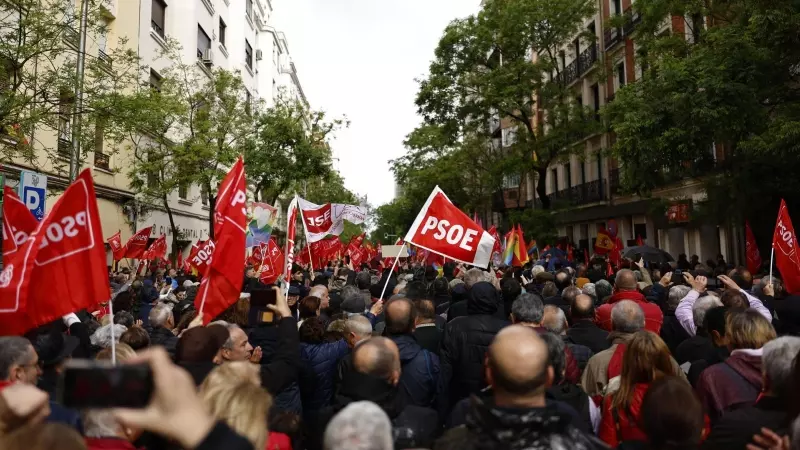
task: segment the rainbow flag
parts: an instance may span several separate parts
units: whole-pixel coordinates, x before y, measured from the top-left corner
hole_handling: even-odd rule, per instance
[[[512,265],[514,257],[514,253],[517,247],[517,236],[516,231],[513,229],[507,233],[504,238],[505,243],[504,248],[502,260],[504,264],[508,266]]]
[[[520,224],[518,223],[516,233],[517,231],[517,247],[514,252],[516,260],[515,265],[523,266],[525,264],[530,260],[525,244],[524,235]]]

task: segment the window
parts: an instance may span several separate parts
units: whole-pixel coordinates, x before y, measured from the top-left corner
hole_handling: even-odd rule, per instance
[[[552,176],[552,192],[557,192],[559,187],[558,182],[558,172],[557,168],[553,168],[551,172],[552,173],[551,178]]]
[[[206,33],[198,23],[197,34],[197,54],[198,58],[203,59],[207,56],[207,52],[211,46],[211,40],[207,33]]]
[[[201,204],[207,206],[209,203],[208,194],[208,190],[207,190],[205,185],[201,185]]]
[[[251,0],[246,0],[246,16],[252,20],[253,18],[253,1]]]
[[[178,187],[178,195],[180,199],[185,200],[187,199],[188,195],[188,183],[180,183]]]
[[[66,91],[62,91],[59,98],[58,125],[58,148],[57,148],[59,155],[69,157],[72,149],[71,136],[71,117],[74,100],[73,93]]]
[[[615,92],[624,86],[626,82],[625,75],[625,64],[623,60],[616,65],[614,70],[615,82]]]
[[[245,41],[245,62],[248,68],[252,69],[253,63],[253,50],[246,38]]]
[[[599,84],[595,83],[591,88],[592,98],[592,106],[594,110],[597,117],[599,117],[600,103]]]
[[[610,0],[613,8],[611,12],[613,14],[618,14],[616,15],[622,14],[621,0]]]
[[[572,177],[571,162],[569,162],[564,166],[565,170],[565,174],[566,188],[569,188],[568,189],[572,187]]]
[[[95,167],[110,171],[110,156],[103,153],[104,145],[104,136],[105,120],[99,119],[96,124],[95,128],[94,145],[95,143],[94,156],[94,163]]]
[[[501,130],[502,136],[502,143],[503,147],[507,147],[513,145],[517,140],[516,134],[517,132],[515,128],[509,128]]]
[[[249,91],[250,90],[245,89],[246,96],[245,111],[247,115],[251,115],[252,113],[253,96],[252,95]]]
[[[521,181],[521,175],[517,174],[510,175],[505,175],[503,179],[503,189],[516,189],[520,187]]]
[[[219,26],[219,39],[220,43],[224,46],[226,45],[226,31],[227,27],[224,21],[220,17]]]
[[[150,71],[149,84],[150,88],[158,92],[160,92],[161,88],[162,78],[157,72],[152,69]]]
[[[167,6],[164,0],[152,0],[151,21],[151,26],[154,31],[160,36],[165,38],[165,26],[166,10]]]

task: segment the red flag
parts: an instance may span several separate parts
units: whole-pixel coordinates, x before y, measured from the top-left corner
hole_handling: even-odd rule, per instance
[[[141,257],[146,250],[148,241],[152,230],[152,226],[138,231],[135,235],[133,235],[125,245],[126,251],[124,257],[137,259]]]
[[[34,265],[33,262],[39,249],[39,245],[34,245],[33,235],[39,226],[39,223],[27,207],[10,187],[5,186],[4,191],[2,232],[3,232],[2,256],[4,268],[0,275],[0,313],[12,313],[24,310],[28,295],[28,291]]]
[[[798,244],[795,232],[784,200],[782,199],[779,210],[772,243],[774,250],[776,267],[780,270],[786,290],[791,294],[800,293],[800,260],[798,256],[797,248]]]
[[[194,247],[193,245],[192,253],[190,253],[188,262],[190,266],[196,269],[200,275],[204,275],[210,263],[215,250],[215,244],[213,240],[209,239],[205,241],[199,241]]]
[[[638,246],[644,246],[645,244],[643,240],[640,235],[637,235],[636,244]]]
[[[760,254],[755,238],[749,223],[746,220],[746,261],[748,270],[754,275],[759,272],[762,264],[762,260]]]
[[[366,233],[362,233],[362,235],[355,237],[353,237],[349,243],[347,248],[346,253],[353,252],[362,247],[365,237]]]
[[[271,238],[269,243],[264,252],[264,258],[262,262],[260,276],[260,281],[266,284],[273,284],[283,274],[284,270],[283,264],[284,260],[284,255],[274,238]]]
[[[445,194],[437,186],[431,194],[407,234],[404,240],[410,243],[452,259],[479,267],[487,267],[494,247],[494,238],[482,229],[465,214],[452,204]]]
[[[165,234],[163,234],[154,241],[144,253],[141,258],[147,260],[152,261],[158,258],[165,258],[167,250],[166,238]]]
[[[184,259],[183,250],[179,249],[176,256],[176,261],[175,266],[176,270],[180,270],[184,268]]]
[[[519,266],[523,266],[525,264],[530,260],[527,249],[525,243],[524,235],[521,226],[521,224],[517,224],[518,247],[519,255],[515,254],[516,259],[518,260]]]
[[[571,244],[572,243],[568,244],[567,243],[567,248],[566,253],[567,261],[572,262],[574,261],[573,248]]]
[[[121,231],[118,231],[117,233],[110,237],[107,241],[112,251],[114,261],[118,261],[125,257],[126,249],[121,242]]]
[[[4,334],[20,334],[37,326],[45,324],[65,315],[110,300],[110,291],[107,279],[106,258],[95,191],[90,169],[85,169],[65,191],[31,237],[32,245],[39,249],[32,262],[35,266],[33,276],[43,282],[30,285],[25,310],[3,317],[11,321],[0,328]]]
[[[488,232],[495,240],[492,251],[493,254],[498,253],[502,254],[502,246],[500,238],[495,225],[492,225],[488,231]]]
[[[215,249],[209,265],[199,288],[195,302],[197,309],[204,312],[204,323],[207,324],[223,311],[238,300],[244,272],[247,214],[246,209],[246,185],[243,161],[240,156],[221,184],[218,193],[214,215],[214,223]]]

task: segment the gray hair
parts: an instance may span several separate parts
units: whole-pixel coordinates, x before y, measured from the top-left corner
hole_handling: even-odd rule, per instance
[[[81,411],[81,421],[83,428],[83,435],[88,438],[100,438],[119,437],[120,425],[110,410],[106,409],[89,409]]]
[[[537,274],[545,272],[545,268],[541,265],[534,265],[531,270],[532,277],[535,277]]]
[[[208,324],[208,326],[221,326],[225,328],[228,332],[228,337],[222,347],[229,350],[233,348],[232,330],[241,328],[237,325],[223,320],[218,320]]]
[[[723,306],[722,302],[718,298],[708,295],[700,297],[694,304],[692,308],[692,316],[696,328],[704,328],[704,320],[707,312],[711,309],[715,307]]]
[[[690,292],[691,288],[685,285],[676,285],[669,288],[668,296],[666,304],[669,311],[674,311],[678,306],[681,300]]]
[[[165,303],[159,303],[150,311],[149,316],[149,322],[152,327],[164,327],[167,322],[172,318],[172,306]]]
[[[309,292],[309,296],[313,296],[317,297],[321,299],[324,295],[326,293],[328,293],[328,289],[326,286],[322,285],[316,285],[311,288]]]
[[[590,296],[591,297],[596,301],[597,297],[596,290],[596,285],[593,283],[587,283],[583,285],[582,292],[586,295]]]
[[[7,380],[10,376],[11,366],[24,364],[30,360],[31,353],[35,351],[29,340],[23,337],[15,336],[8,336],[4,337],[0,337],[0,380]]]
[[[644,314],[641,308],[636,302],[629,300],[622,300],[615,304],[612,309],[611,314],[612,323],[614,331],[625,333],[634,333],[645,328],[645,319]]]
[[[340,310],[352,313],[360,313],[366,311],[366,300],[362,292],[357,287],[350,285],[343,287],[340,294],[341,300]]]
[[[458,278],[454,278],[454,279],[450,281],[449,286],[451,290],[456,286],[462,284],[464,284],[463,280],[462,280]]]
[[[334,416],[327,427],[324,434],[324,450],[393,450],[392,424],[386,413],[374,403],[367,401],[360,401],[351,403]]]
[[[555,378],[554,385],[563,380],[566,367],[566,354],[565,350],[566,344],[560,336],[557,336],[550,332],[539,334],[538,336],[546,342],[548,348],[549,364],[553,367]]]
[[[511,311],[514,317],[518,322],[539,324],[542,321],[544,313],[544,307],[542,299],[539,295],[528,293],[519,295],[512,305]]]
[[[100,327],[91,335],[90,339],[91,345],[108,349],[111,345],[111,327],[114,326],[114,342],[119,343],[122,334],[127,331],[127,327],[121,324],[117,324],[113,325],[109,324]]]
[[[782,336],[767,343],[763,346],[762,359],[762,369],[769,381],[771,393],[775,396],[780,397],[788,395],[793,383],[793,376],[794,362],[797,355],[800,350],[800,337],[792,336]]]
[[[476,268],[472,268],[467,271],[463,278],[465,286],[468,290],[472,288],[473,285],[479,282],[486,281],[485,274],[483,270]]]
[[[601,301],[612,294],[613,288],[611,284],[606,280],[600,280],[595,283],[596,297]]]
[[[351,332],[355,334],[362,339],[367,338],[371,336],[373,330],[371,322],[365,317],[360,315],[356,315],[351,317],[347,319],[345,326],[346,332]]]
[[[564,312],[560,307],[553,305],[546,305],[544,308],[545,313],[549,313],[544,316],[543,326],[549,331],[557,335],[560,335],[566,331],[567,327],[567,320]]]

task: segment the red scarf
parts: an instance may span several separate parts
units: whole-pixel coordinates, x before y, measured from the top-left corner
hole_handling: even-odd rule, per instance
[[[607,367],[607,374],[608,381],[615,377],[621,375],[621,371],[625,352],[627,344],[625,343],[618,343],[617,346]]]

